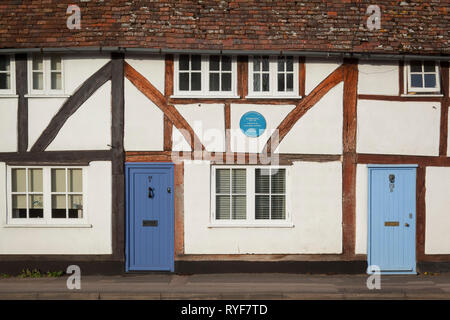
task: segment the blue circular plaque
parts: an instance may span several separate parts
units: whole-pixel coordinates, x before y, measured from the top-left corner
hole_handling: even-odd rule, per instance
[[[245,135],[249,137],[258,137],[265,131],[266,127],[266,121],[263,115],[255,111],[249,111],[242,116],[240,120],[240,128]]]

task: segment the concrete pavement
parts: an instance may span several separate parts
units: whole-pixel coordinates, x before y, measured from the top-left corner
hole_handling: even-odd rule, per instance
[[[188,275],[162,274],[129,274],[121,276],[81,276],[81,290],[69,290],[66,284],[68,276],[57,278],[0,278],[0,299],[6,300],[13,299],[82,299],[86,300],[107,299],[225,299],[233,300],[254,299],[268,300],[273,299],[412,299],[450,299],[450,274],[430,275],[386,275],[381,277],[381,289],[369,290],[366,285],[368,275],[315,275],[293,274],[210,274]]]

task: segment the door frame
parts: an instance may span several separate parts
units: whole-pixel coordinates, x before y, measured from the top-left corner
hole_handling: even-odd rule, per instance
[[[415,177],[417,183],[417,170],[418,166],[417,164],[397,164],[393,165],[385,164],[367,164],[368,174],[368,201],[367,205],[368,209],[368,222],[367,220],[368,229],[367,236],[368,234],[367,243],[367,262],[368,264],[366,273],[371,274],[375,273],[368,269],[371,265],[371,249],[372,229],[371,220],[372,222],[371,201],[371,187],[372,183],[371,174],[372,169],[411,169],[415,169]],[[414,217],[414,228],[413,235],[414,249],[413,251],[415,263],[414,263],[412,271],[386,272],[380,272],[384,275],[393,274],[417,274],[416,270],[417,266],[417,240],[416,236],[417,224],[417,188],[415,183],[414,187],[415,193],[414,197],[415,203],[413,207],[415,208]]]
[[[125,162],[125,191],[126,189],[125,201],[125,272],[146,271],[165,271],[174,272],[174,246],[175,230],[174,221],[175,223],[174,214],[174,163],[168,162]],[[170,250],[169,255],[171,258],[169,270],[149,269],[135,270],[137,269],[130,270],[130,247],[131,243],[130,238],[131,233],[130,214],[130,197],[132,194],[132,190],[134,187],[131,182],[131,171],[134,169],[147,169],[151,170],[158,169],[169,169],[170,187],[172,191],[172,200],[169,205],[171,226],[170,233],[168,237],[170,242],[169,247]]]

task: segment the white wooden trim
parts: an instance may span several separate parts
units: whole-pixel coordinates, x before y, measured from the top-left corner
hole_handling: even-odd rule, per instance
[[[440,93],[441,92],[440,83],[440,65],[439,63],[435,61],[435,71],[434,73],[436,77],[436,87],[434,88],[427,88],[423,87],[421,88],[415,87],[411,87],[411,81],[410,79],[411,73],[410,69],[411,65],[409,61],[405,69],[405,77],[406,85],[405,87],[407,91],[406,93],[408,96],[413,95],[415,94],[413,93],[429,93],[433,94],[433,96]],[[420,73],[422,74],[423,75],[427,73],[432,75],[432,72],[426,72],[424,71]],[[422,62],[422,68],[423,66],[424,61],[420,61]],[[419,96],[423,96],[422,94]],[[425,83],[422,84],[425,85]]]
[[[50,97],[70,97],[65,92],[65,62],[64,55],[57,55],[61,57],[61,90],[51,89],[51,58],[52,54],[43,54],[43,90],[39,90],[33,89],[33,77],[32,60],[33,54],[28,54],[28,95],[25,95],[25,97],[34,97],[32,98],[41,97],[45,98]]]

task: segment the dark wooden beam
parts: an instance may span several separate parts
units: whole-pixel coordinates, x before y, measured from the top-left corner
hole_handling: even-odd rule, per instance
[[[37,164],[54,163],[84,163],[92,161],[108,161],[112,159],[112,154],[110,150],[88,150],[86,151],[56,151],[34,152],[27,152],[21,153],[17,152],[5,153],[0,153],[0,161],[10,163],[33,163]]]
[[[299,57],[299,95],[303,97],[305,96],[306,77],[306,70],[305,61],[305,57]]]
[[[89,97],[111,78],[111,62],[109,62],[96,72],[89,78],[75,91],[71,97],[69,97],[52,119],[49,124],[37,140],[31,149],[31,151],[36,152],[44,151],[49,146],[65,123]]]
[[[358,64],[357,60],[345,60],[344,63],[343,82],[344,80],[343,99],[343,152],[342,175],[342,190],[343,196],[342,200],[343,240],[343,256],[353,256],[355,253],[355,245],[356,205],[356,143],[357,121],[357,97],[358,75]]]
[[[230,103],[225,103],[224,107],[225,127],[225,147],[226,152],[231,152],[231,110]]]
[[[167,99],[171,96],[173,95],[174,87],[173,88],[174,72],[174,59],[173,55],[169,54],[168,53],[165,57],[165,85],[164,89],[165,94],[164,94]]]
[[[245,99],[248,93],[248,56],[238,56],[237,60],[238,68],[238,95],[239,95],[241,99]]]
[[[404,88],[404,68],[405,70],[404,62],[403,60],[399,60],[399,66],[398,64],[399,70],[398,68],[399,75],[398,73],[399,79],[399,96],[405,93]]]
[[[311,92],[310,94],[300,101],[297,105],[282,121],[275,132],[268,140],[263,150],[267,153],[271,153],[271,151],[275,150],[279,144],[300,118],[310,109],[330,90],[343,80],[344,68],[345,67],[341,66],[334,71],[315,88]]]
[[[423,166],[440,166],[445,167],[450,166],[450,157],[426,156],[401,155],[379,154],[357,154],[357,163],[370,164],[417,164]]]
[[[412,102],[439,102],[443,99],[440,97],[430,97],[417,95],[413,96],[401,96],[379,95],[359,94],[357,99],[364,100],[370,100],[391,101]]]
[[[426,218],[426,213],[425,194],[426,190],[425,186],[426,176],[426,167],[422,166],[419,166],[416,171],[416,261],[423,260],[425,256],[425,240]]]
[[[441,82],[442,92],[444,96],[443,100],[441,102],[440,132],[440,136],[439,153],[440,156],[447,156],[448,142],[448,124],[449,116],[448,111],[450,103],[449,92],[449,61],[442,61],[440,70],[441,78]]]
[[[120,53],[113,53],[111,57],[111,81],[112,125],[111,129],[112,153],[112,246],[113,256],[118,259],[124,259],[125,255],[125,184],[124,163],[125,159],[124,146],[124,55]]]
[[[262,98],[202,98],[171,98],[167,101],[171,104],[200,104],[198,103],[207,104],[223,103],[246,104],[256,104],[273,105],[275,108],[280,105],[297,105],[302,99],[295,99],[273,98],[268,99]]]
[[[16,84],[16,92],[18,96],[17,131],[17,152],[26,152],[28,148],[28,100],[25,96],[28,92],[27,64],[27,54],[15,54]]]

